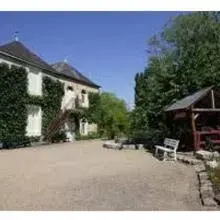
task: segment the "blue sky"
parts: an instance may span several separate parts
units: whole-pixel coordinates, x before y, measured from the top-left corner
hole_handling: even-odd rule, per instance
[[[143,71],[147,63],[147,55],[146,50],[148,40],[155,34],[161,31],[163,27],[170,17],[176,16],[179,12],[0,12],[0,25],[1,29],[0,40],[1,45],[13,40],[13,33],[19,30],[19,40],[30,49],[49,63],[63,60],[67,57],[68,63],[72,65],[102,87],[104,91],[112,92],[129,103],[133,103],[134,93],[134,77],[137,72]]]

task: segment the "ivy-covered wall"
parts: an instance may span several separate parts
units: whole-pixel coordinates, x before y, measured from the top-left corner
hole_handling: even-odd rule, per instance
[[[43,115],[42,116],[42,134],[44,135],[48,128],[55,118],[59,115],[61,108],[62,99],[64,94],[64,84],[57,80],[53,80],[52,78],[45,76],[44,75],[42,82],[43,95],[42,96],[38,96],[28,95],[26,103],[36,105],[40,105],[42,108]]]
[[[43,112],[42,123],[42,132],[44,135],[46,131],[49,126],[55,118],[59,115],[61,107],[62,98],[64,94],[64,84],[57,80],[56,81],[51,79],[51,78],[45,76],[44,78],[43,76],[43,97],[42,108]]]
[[[98,123],[100,119],[101,110],[100,105],[101,104],[100,101],[101,101],[100,99],[100,95],[99,93],[95,93],[91,92],[88,94],[89,104],[89,108],[85,108],[84,111],[84,115],[86,119],[87,117],[88,122],[91,123]]]
[[[59,113],[61,108],[61,104],[62,98],[64,94],[64,88],[63,84],[57,80],[53,80],[45,75],[43,78],[43,96],[38,96],[28,95],[28,87],[27,72],[24,68],[20,67],[12,66],[10,67],[6,64],[0,64],[0,130],[0,142],[14,143],[19,143],[26,139],[25,136],[26,132],[27,120],[27,105],[33,104],[34,105],[41,105],[43,113],[42,122],[42,133],[44,134],[46,130],[50,124]]]
[[[25,69],[20,67],[13,66],[12,65],[10,69],[7,64],[0,64],[0,140],[4,142],[18,142],[23,140],[25,136],[26,127],[27,119],[26,121],[27,115],[26,103],[27,95],[27,73]]]

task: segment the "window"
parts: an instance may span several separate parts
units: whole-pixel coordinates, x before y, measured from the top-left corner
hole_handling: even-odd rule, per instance
[[[81,122],[81,133],[82,135],[86,135],[87,133],[86,125],[86,121],[84,118]]]
[[[67,89],[68,90],[73,91],[73,87],[72,86],[68,86]]]
[[[27,111],[28,116],[27,121],[27,126],[26,128],[27,136],[40,136],[41,134],[41,107],[32,105],[30,105],[27,107],[28,113]]]
[[[74,108],[75,104],[75,94],[74,90],[72,86],[67,86],[66,89],[65,94],[63,98],[63,103],[62,108],[65,108],[70,109]]]
[[[87,91],[83,90],[81,92],[82,103],[85,103],[86,101],[86,92]]]
[[[30,68],[30,71],[28,73],[28,90],[31,95],[41,95],[42,93],[41,94],[41,89],[42,77],[40,72],[33,68]]]
[[[82,134],[85,134],[85,124],[86,123],[82,122]]]

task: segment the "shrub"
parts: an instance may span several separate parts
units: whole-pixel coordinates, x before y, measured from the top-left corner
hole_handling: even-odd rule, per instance
[[[39,142],[40,140],[40,136],[33,136],[29,137],[30,142]]]
[[[3,148],[9,149],[14,148],[29,146],[31,145],[31,142],[29,137],[25,137],[22,139],[17,140],[11,141],[13,140],[9,141],[3,141]]]
[[[220,166],[216,167],[218,168],[210,169],[210,176],[213,183],[215,187],[219,192],[220,190]]]
[[[53,135],[51,139],[52,143],[56,142],[60,142],[61,141],[65,142],[67,139],[66,133],[63,131],[59,131],[57,132]]]
[[[156,145],[154,144],[158,144],[162,142],[164,138],[164,133],[162,131],[158,130],[151,130],[153,129],[146,131],[140,131],[135,133],[131,139],[137,144],[145,144],[149,146],[150,147]]]

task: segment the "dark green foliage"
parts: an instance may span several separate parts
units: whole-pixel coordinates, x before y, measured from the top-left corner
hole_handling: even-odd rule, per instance
[[[136,106],[132,113],[133,135],[139,132],[144,133],[149,136],[155,137],[155,133],[159,137],[171,136],[182,139],[184,129],[175,130],[172,120],[164,112],[164,107],[204,87],[212,85],[220,86],[220,28],[219,13],[213,12],[194,12],[187,14],[178,16],[169,23],[160,34],[156,35],[150,40],[148,49],[149,57],[148,65],[144,73],[136,74],[135,101]],[[158,141],[156,137],[154,142]]]
[[[43,98],[44,97],[32,95],[27,95],[26,102],[27,104],[32,105],[36,105],[43,106],[44,101]]]
[[[32,137],[28,137],[31,143],[32,142],[39,142],[40,140],[40,136],[30,136]]]
[[[214,145],[210,137],[207,137],[206,139],[205,146],[205,150],[212,152],[214,151]]]
[[[27,98],[26,103],[36,105],[40,105],[42,108],[43,113],[42,120],[42,134],[45,134],[46,131],[55,118],[59,115],[61,107],[62,98],[64,94],[64,89],[63,85],[60,81],[51,79],[50,77],[44,76],[43,79],[43,96],[37,96],[29,95]],[[52,138],[52,141],[58,141],[58,139],[62,140],[66,138],[58,131]]]
[[[65,142],[67,139],[66,133],[63,131],[60,131],[56,132],[53,136],[51,140],[53,144],[55,142],[60,142],[61,141]]]
[[[146,98],[147,90],[146,92],[147,86],[146,88],[147,78],[147,74],[141,73],[137,73],[135,77],[135,85],[136,83],[135,90],[135,109],[132,111],[131,116],[131,126],[133,130],[134,131],[139,133],[140,131],[140,124],[142,124],[143,125],[141,129],[144,130],[148,129],[147,128],[147,124],[148,124],[146,111],[143,111],[143,109],[147,108],[147,107],[148,102],[146,100],[147,96]]]
[[[208,172],[210,176],[210,178],[213,184],[213,188],[215,193],[217,194],[220,193],[220,166],[218,166],[215,168],[206,167]]]
[[[33,104],[42,106],[44,112],[43,117],[43,129],[45,132],[45,129],[58,113],[60,108],[62,97],[64,93],[63,89],[63,85],[58,81],[53,81],[48,77],[43,77],[43,97],[37,96],[28,95],[27,90],[28,83],[27,78],[27,73],[25,69],[20,67],[12,66],[10,67],[6,64],[0,64],[0,97],[1,95],[0,104],[0,138],[1,142],[4,142],[4,146],[7,148],[24,144],[28,144],[33,141],[33,137],[25,137],[26,132],[27,118],[27,105]]]
[[[60,112],[61,106],[62,98],[64,94],[64,85],[60,82],[57,79],[56,81],[50,78],[45,76],[44,78],[43,76],[43,101],[42,108],[43,112],[42,121],[42,132],[44,135],[46,131],[55,118],[57,118]]]
[[[13,66],[10,67],[6,64],[0,64],[0,98],[1,96],[0,103],[0,139],[1,141],[10,143],[19,142],[23,140],[25,136],[26,123],[27,115],[26,105],[27,91],[27,74],[25,69],[20,67]]]
[[[85,115],[89,123],[99,123],[101,114],[101,103],[100,94],[98,93],[94,93],[90,92],[89,95],[89,108],[87,109],[85,109]]]
[[[4,140],[3,144],[3,148],[9,149],[13,148],[17,148],[22,147],[31,146],[31,139],[28,137],[25,137],[15,140],[12,141]]]

